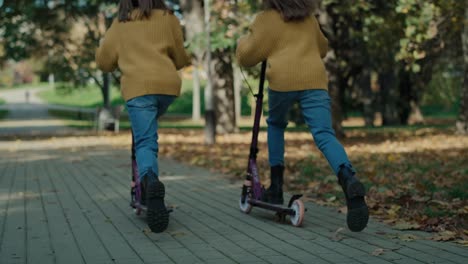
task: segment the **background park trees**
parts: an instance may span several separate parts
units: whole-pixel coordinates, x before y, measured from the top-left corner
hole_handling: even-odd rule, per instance
[[[333,98],[335,128],[340,135],[342,119],[357,112],[362,114],[368,127],[374,125],[376,116],[381,116],[382,125],[405,125],[409,122],[424,122],[422,105],[428,103],[441,105],[459,112],[457,126],[459,132],[467,133],[467,64],[468,51],[466,22],[468,14],[466,0],[353,0],[347,1],[323,0],[317,2],[317,13],[323,29],[330,40],[330,51],[326,59],[330,82],[329,88]],[[42,66],[40,70],[44,78],[52,72],[58,81],[71,83],[75,86],[84,85],[92,80],[101,88],[105,107],[109,105],[108,86],[117,80],[119,74],[104,75],[97,70],[94,61],[94,51],[116,11],[116,1],[80,0],[50,0],[22,1],[2,0],[0,8],[0,60],[4,66],[6,61],[33,58]],[[182,20],[193,57],[194,81],[194,119],[200,117],[202,87],[199,73],[207,70],[207,43],[204,20],[206,9],[210,12],[211,75],[206,77],[211,81],[215,127],[218,133],[228,133],[236,131],[238,124],[241,86],[246,86],[240,76],[233,56],[237,38],[244,33],[261,5],[260,0],[193,0],[175,0],[168,2]],[[301,117],[293,112],[290,118],[300,124]],[[250,69],[249,74],[254,77],[259,73]]]

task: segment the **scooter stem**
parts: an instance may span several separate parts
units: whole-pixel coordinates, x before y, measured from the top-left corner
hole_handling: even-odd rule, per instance
[[[256,106],[254,122],[252,137],[250,153],[250,159],[256,160],[258,151],[258,136],[260,128],[260,121],[262,113],[263,107],[264,88],[265,80],[266,73],[267,61],[263,61],[262,64],[260,77],[259,90],[257,95],[255,95],[256,101]]]

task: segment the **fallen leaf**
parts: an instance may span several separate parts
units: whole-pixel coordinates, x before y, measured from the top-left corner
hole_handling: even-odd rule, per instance
[[[338,228],[334,233],[332,237],[331,238],[332,241],[341,241],[344,237],[339,233],[341,232],[345,229],[343,228]]]
[[[399,237],[397,238],[403,241],[408,242],[419,239],[419,237],[411,234],[400,234],[396,237]]]
[[[393,227],[393,229],[402,230],[412,230],[419,229],[420,227],[420,225],[415,223],[411,223],[402,221],[398,221]]]
[[[450,241],[456,239],[456,233],[451,231],[444,231],[435,235],[431,238],[429,239],[436,241]]]
[[[459,241],[455,241],[455,243],[459,244],[465,247],[468,247],[468,240],[457,240]]]
[[[429,225],[434,225],[438,224],[440,220],[438,218],[434,217],[435,218],[429,218],[431,219],[427,220],[426,224]]]
[[[179,237],[186,236],[186,233],[182,232],[172,232],[169,234],[173,237]]]
[[[338,212],[343,214],[347,214],[347,210],[348,212],[347,207],[348,206],[344,206],[340,208],[339,207]]]
[[[385,250],[381,248],[378,248],[374,250],[371,254],[371,255],[376,256],[382,255],[385,251]]]

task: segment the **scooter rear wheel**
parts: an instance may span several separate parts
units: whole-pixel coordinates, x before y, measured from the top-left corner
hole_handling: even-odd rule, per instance
[[[135,208],[134,211],[137,216],[141,215],[142,211],[142,209],[140,208]]]
[[[244,202],[242,202],[242,195],[239,200],[239,203],[240,209],[243,213],[248,214],[250,213],[253,207],[248,201],[248,197],[245,197]]]
[[[304,219],[305,213],[305,207],[302,201],[300,200],[295,200],[291,206],[291,209],[293,209],[295,213],[295,215],[290,217],[290,220],[293,226],[298,227],[300,227],[302,224]]]

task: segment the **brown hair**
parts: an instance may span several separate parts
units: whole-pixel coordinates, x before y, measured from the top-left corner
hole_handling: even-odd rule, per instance
[[[278,11],[282,16],[285,21],[301,21],[305,19],[311,15],[314,10],[316,5],[314,0],[264,0],[264,9],[273,9]]]
[[[157,9],[168,10],[164,0],[120,0],[119,9],[119,22],[124,22],[131,21],[130,13],[135,9],[139,9],[139,14],[137,19],[149,18],[153,9]]]

